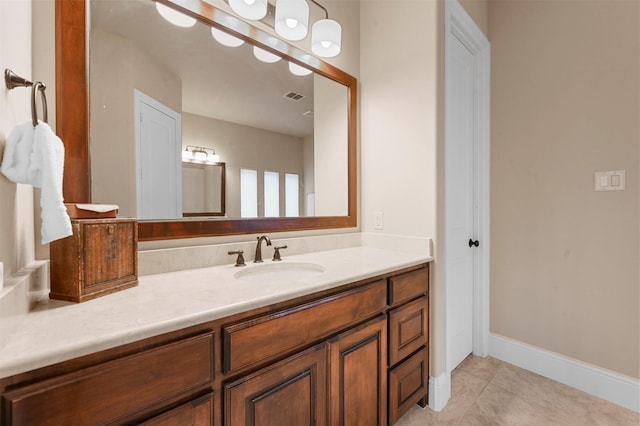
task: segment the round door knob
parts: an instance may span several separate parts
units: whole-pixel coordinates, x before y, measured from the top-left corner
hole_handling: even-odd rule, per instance
[[[477,247],[479,246],[479,242],[480,241],[476,240],[469,239],[468,243],[469,247]]]

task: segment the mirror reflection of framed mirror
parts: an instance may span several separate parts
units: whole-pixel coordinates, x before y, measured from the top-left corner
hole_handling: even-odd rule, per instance
[[[178,86],[178,108],[161,92],[151,93],[155,99],[164,100],[182,115],[182,146],[192,143],[205,145],[201,140],[206,133],[216,146],[212,146],[226,164],[225,181],[221,190],[226,194],[215,209],[191,204],[169,221],[142,221],[139,225],[140,240],[286,230],[348,227],[355,226],[355,98],[356,83],[354,78],[283,42],[272,48],[261,43],[268,35],[247,25],[235,27],[234,35],[280,55],[280,76],[275,72],[277,65],[261,63],[251,56],[233,60],[240,50],[229,56],[229,47],[218,46],[211,36],[211,27],[223,28],[222,21],[229,23],[227,15],[204,2],[189,0],[163,1],[201,20],[189,38],[156,15],[152,0],[92,2],[90,52],[95,38],[106,44],[108,54],[90,54],[91,119],[92,193],[94,202],[123,202],[111,199],[125,187],[135,187],[135,167],[128,167],[124,173],[122,164],[136,155],[120,157],[114,156],[114,141],[125,143],[129,137],[109,134],[118,122],[121,131],[131,114],[102,123],[93,119],[108,112],[123,111],[130,107],[121,107],[112,99],[120,92],[130,96],[131,89],[141,89],[149,95],[152,80],[171,83],[158,86]],[[298,111],[300,125],[287,115],[288,110],[246,99],[239,87],[246,85],[228,76],[242,73],[242,69],[259,72],[248,76],[249,80],[262,83],[244,91],[248,93],[264,92],[263,97],[275,97],[269,91],[278,92],[278,103],[293,102],[282,95],[282,87],[310,93],[305,116]],[[240,171],[253,168],[259,176],[258,219],[240,214]],[[266,218],[263,189],[266,173],[278,173],[281,184],[279,214]],[[286,217],[286,183],[288,175],[298,175],[297,217]],[[177,64],[194,63],[204,56],[216,59],[195,67],[206,79],[194,77],[178,65],[167,62],[167,57],[178,57]],[[57,6],[58,24],[78,18],[78,3]],[[315,70],[314,74],[292,78],[287,66],[289,62]],[[287,147],[279,151],[269,144],[269,134],[276,139],[297,139],[295,148]],[[152,74],[142,73],[136,64],[151,62],[153,68],[168,72]],[[296,165],[278,166],[268,162],[270,155],[279,161],[296,157]],[[125,35],[127,31],[148,37],[135,46]],[[311,133],[306,134],[312,145],[305,154],[305,130],[295,130],[311,123]],[[241,144],[251,138],[263,144],[241,150]],[[339,194],[337,202],[323,202],[322,187],[329,200]],[[65,197],[75,189],[67,187],[69,171],[65,177]],[[210,54],[211,46],[227,55],[223,57]],[[146,25],[165,25],[159,33]],[[106,81],[106,75],[118,77],[115,83]],[[198,98],[192,94],[206,91],[208,96]],[[246,42],[245,53],[251,53],[254,48]],[[108,5],[107,15],[100,11],[100,6]],[[222,74],[213,76],[213,68],[220,68]],[[121,164],[117,174],[113,174],[114,164]],[[125,215],[136,216],[135,206]],[[69,71],[58,66],[58,75]],[[236,71],[227,66],[235,60]],[[176,161],[185,176],[180,160],[176,155]],[[141,73],[137,84],[132,76]],[[334,98],[328,96],[333,92],[342,93]],[[159,38],[159,45],[147,44]],[[117,12],[118,3],[126,9]],[[117,39],[109,45],[104,39]],[[235,141],[230,135],[243,135]],[[58,46],[65,45],[65,40],[58,40]],[[286,81],[298,81],[298,87]],[[62,122],[67,114],[58,114]],[[194,184],[187,187],[195,193]],[[170,40],[178,43],[172,48]]]
[[[222,162],[210,164],[205,163],[185,162],[183,161],[181,165],[182,169],[182,195],[183,217],[190,217],[225,216],[225,163]]]

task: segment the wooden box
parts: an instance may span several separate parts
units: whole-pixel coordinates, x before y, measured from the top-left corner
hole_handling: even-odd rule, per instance
[[[116,219],[71,219],[73,236],[52,242],[50,246],[50,271],[51,281],[50,298],[76,302],[85,301],[137,285],[137,219],[120,218]]]

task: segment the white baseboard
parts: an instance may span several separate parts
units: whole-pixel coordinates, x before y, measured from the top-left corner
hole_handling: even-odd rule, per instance
[[[430,377],[429,384],[429,407],[434,411],[439,412],[446,406],[451,396],[451,377],[450,373],[444,372],[436,377]]]
[[[640,412],[640,380],[636,379],[552,352],[492,333],[489,340],[490,354],[493,357],[578,389],[590,394],[637,412]]]

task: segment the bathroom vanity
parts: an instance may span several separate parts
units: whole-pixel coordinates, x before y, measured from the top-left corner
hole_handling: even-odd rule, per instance
[[[414,403],[426,404],[428,385],[429,345],[429,259],[383,250],[357,247],[294,257],[292,265],[318,263],[324,272],[291,285],[234,278],[242,268],[226,266],[141,277],[140,286],[79,305],[55,301],[53,306],[34,312],[31,327],[42,327],[48,317],[52,327],[70,320],[76,323],[57,335],[69,343],[60,342],[45,355],[32,354],[20,361],[20,351],[39,350],[23,342],[11,342],[1,349],[0,355],[15,359],[2,362],[2,424],[172,424],[224,425],[257,424],[301,425],[306,424],[394,424]],[[83,316],[92,314],[114,322],[109,326],[94,317],[82,324]],[[94,337],[80,335],[94,331]],[[172,290],[174,299],[166,300]]]

